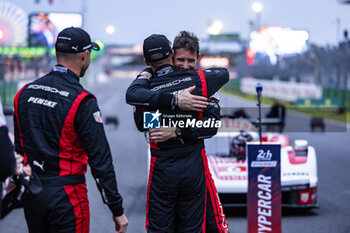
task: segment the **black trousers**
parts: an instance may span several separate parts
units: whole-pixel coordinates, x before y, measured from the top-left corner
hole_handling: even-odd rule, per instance
[[[76,184],[74,185],[44,187],[43,191],[24,207],[24,211],[29,231],[29,233],[89,233],[89,208],[87,195],[86,184]]]
[[[212,177],[209,170],[204,148],[199,145],[193,147],[193,150],[177,154],[176,151],[171,151],[169,155],[159,156],[152,156],[151,161],[148,187],[147,202],[146,227],[148,233],[160,232],[164,233],[183,232],[193,233],[210,232],[225,232],[227,229],[227,224]]]

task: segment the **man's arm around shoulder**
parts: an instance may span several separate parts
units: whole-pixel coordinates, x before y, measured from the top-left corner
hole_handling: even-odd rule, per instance
[[[229,81],[229,73],[227,69],[225,68],[211,68],[209,69],[203,70],[203,72],[205,76],[207,84],[208,97],[213,95]]]

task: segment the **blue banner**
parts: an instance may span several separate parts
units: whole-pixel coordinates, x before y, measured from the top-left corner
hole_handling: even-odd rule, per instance
[[[277,144],[247,144],[248,160],[248,187],[247,202],[248,224],[248,233],[263,233],[267,232],[272,233],[281,233],[281,191],[280,172],[280,160],[281,146]]]

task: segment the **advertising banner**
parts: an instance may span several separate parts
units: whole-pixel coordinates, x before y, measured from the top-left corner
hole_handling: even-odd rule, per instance
[[[248,94],[256,94],[256,87],[257,83],[261,83],[264,88],[264,96],[272,98],[294,102],[300,98],[309,98],[318,99],[322,98],[322,87],[319,86],[313,83],[306,83],[288,82],[276,80],[262,80],[251,78],[243,78],[240,84],[241,92]]]
[[[248,160],[248,187],[247,202],[248,224],[248,233],[263,233],[267,232],[272,233],[281,233],[281,192],[280,169],[280,152],[281,148],[279,144],[247,144]]]

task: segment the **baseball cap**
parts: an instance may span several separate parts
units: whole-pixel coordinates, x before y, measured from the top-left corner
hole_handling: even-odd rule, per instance
[[[57,52],[70,53],[78,53],[91,49],[98,51],[100,50],[100,49],[99,45],[94,42],[92,42],[90,37],[88,33],[82,29],[74,27],[70,27],[63,30],[58,34],[55,46]]]
[[[143,51],[146,61],[153,62],[159,61],[169,57],[172,52],[171,46],[171,42],[168,40],[166,36],[158,34],[152,34],[152,35],[148,37],[144,40],[143,47]]]

